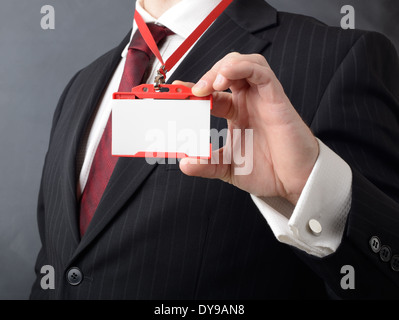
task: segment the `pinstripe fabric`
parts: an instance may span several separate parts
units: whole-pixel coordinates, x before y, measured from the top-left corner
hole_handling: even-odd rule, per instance
[[[203,299],[323,298],[330,294],[335,297],[397,297],[399,277],[369,249],[368,241],[374,234],[399,253],[399,186],[399,150],[395,144],[399,133],[399,72],[398,59],[392,45],[382,35],[360,31],[346,31],[327,27],[312,18],[277,12],[261,0],[236,0],[199,41],[170,80],[196,81],[217,61],[229,52],[260,53],[266,57],[296,109],[315,134],[349,163],[354,173],[352,206],[343,242],[337,253],[323,259],[314,258],[277,242],[247,193],[219,181],[184,176],[175,164],[151,166],[141,159],[120,158],[96,213],[83,239],[79,241],[75,189],[76,184],[75,159],[78,144],[91,115],[120,58],[120,54],[129,39],[129,34],[120,46],[106,54],[78,73],[65,89],[55,112],[49,147],[44,166],[38,209],[39,230],[43,245],[36,263],[37,280],[33,286],[31,299]],[[56,273],[56,290],[43,291],[40,287],[40,267],[47,264],[54,265]],[[340,288],[341,266],[352,264],[356,271],[356,291],[345,291]],[[68,285],[65,272],[72,266],[80,267],[85,278],[79,286]],[[212,118],[212,128],[226,128],[226,120]]]

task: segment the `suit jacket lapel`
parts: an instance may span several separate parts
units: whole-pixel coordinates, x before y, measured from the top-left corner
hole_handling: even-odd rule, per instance
[[[230,52],[250,53],[259,52],[269,44],[269,40],[259,38],[252,34],[259,30],[272,26],[276,23],[276,11],[270,7],[265,7],[263,0],[254,0],[247,3],[243,0],[236,0],[217,20],[197,43],[190,53],[180,65],[168,82],[169,83],[176,79],[195,82],[220,59]],[[145,159],[131,158],[121,158],[117,163],[111,178],[102,199],[92,220],[74,255],[75,258],[104,228],[113,218],[146,179],[155,169],[158,165],[148,165]],[[252,5],[260,6],[260,10],[254,10],[247,6]],[[253,12],[258,12],[257,17],[252,17]]]

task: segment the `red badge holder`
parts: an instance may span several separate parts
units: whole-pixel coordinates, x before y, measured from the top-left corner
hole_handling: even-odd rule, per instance
[[[133,88],[131,92],[117,92],[113,93],[113,99],[166,99],[170,100],[174,99],[181,100],[211,100],[211,111],[212,109],[212,97],[211,95],[204,97],[197,97],[192,94],[191,88],[185,86],[179,85],[169,85],[163,84],[159,85],[159,92],[153,84],[143,84]]]
[[[191,88],[179,85],[170,85],[160,84],[157,88],[152,84],[143,84],[132,89],[132,92],[115,92],[113,95],[113,121],[119,121],[117,125],[113,124],[113,155],[121,157],[152,158],[183,158],[190,157],[200,159],[211,159],[212,146],[210,142],[210,115],[213,105],[212,95],[204,97],[197,97],[192,94]],[[168,103],[175,112],[179,112],[179,116],[175,116],[171,119],[180,118],[180,123],[184,122],[188,129],[193,125],[197,124],[202,121],[202,128],[205,128],[205,119],[207,119],[208,141],[209,146],[205,154],[190,154],[186,152],[180,152],[176,150],[147,150],[136,150],[133,152],[123,152],[130,149],[132,139],[144,140],[145,132],[135,130],[146,122],[152,123],[156,117],[161,124],[167,121],[167,114],[162,116],[162,112],[168,108]],[[187,102],[191,101],[203,101],[207,104],[209,111],[205,114],[196,107],[190,111]],[[128,148],[122,148],[122,151],[115,151],[116,140],[126,139],[123,143]],[[143,107],[139,106],[136,102],[146,103]],[[150,107],[155,105],[155,110],[149,110],[147,103]],[[140,111],[147,113],[140,119]],[[179,103],[181,109],[176,109],[175,105]],[[196,112],[202,112],[203,116],[196,114]],[[125,127],[125,131],[114,131],[115,130],[121,130]],[[137,104],[135,111],[133,107]],[[120,121],[125,121],[122,125]]]

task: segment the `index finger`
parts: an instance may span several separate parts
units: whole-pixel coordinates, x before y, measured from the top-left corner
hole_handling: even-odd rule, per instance
[[[220,74],[220,70],[231,68],[240,63],[245,62],[249,64],[253,64],[256,66],[260,66],[270,68],[265,58],[258,54],[253,54],[245,55],[234,52],[227,55],[216,63],[196,84],[193,88],[193,93],[197,96],[205,96],[210,94],[216,91],[214,87],[215,82],[222,82],[226,83],[224,77]],[[237,81],[239,79],[233,79]]]

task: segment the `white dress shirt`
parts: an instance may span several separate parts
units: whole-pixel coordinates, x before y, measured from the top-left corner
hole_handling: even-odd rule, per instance
[[[351,202],[352,172],[348,165],[318,139],[320,150],[319,157],[296,206],[281,198],[261,198],[252,196],[253,200],[268,223],[277,239],[281,242],[294,246],[310,254],[320,257],[326,256],[336,251],[341,242]],[[218,4],[221,0],[182,0],[164,13],[158,20],[154,18],[144,10],[139,0],[136,3],[136,9],[141,15],[146,23],[152,22],[165,26],[174,32],[174,35],[168,37],[159,50],[165,62],[168,58]],[[122,53],[122,58],[109,83],[90,125],[78,154],[78,168],[81,168],[77,189],[77,194],[79,198],[85,187],[94,155],[111,112],[111,106],[112,94],[118,91],[128,50],[128,45]],[[155,61],[152,67],[152,71],[147,82],[152,83],[161,65],[159,61]],[[169,78],[178,66],[179,62],[167,73]],[[131,39],[137,30],[137,25],[133,20],[133,27]],[[312,219],[316,226],[308,224]],[[321,231],[316,229],[321,227]]]

